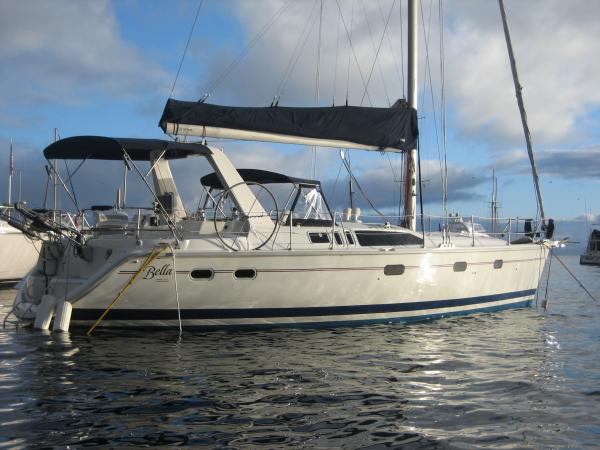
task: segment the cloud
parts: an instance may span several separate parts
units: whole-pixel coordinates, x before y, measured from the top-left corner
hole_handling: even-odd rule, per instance
[[[397,214],[400,188],[398,181],[403,176],[396,167],[393,172],[388,162],[379,162],[372,167],[355,174],[358,181],[371,202],[380,210],[393,211]],[[478,171],[451,164],[448,168],[448,196],[451,202],[484,199],[474,188],[489,180],[485,177],[479,176]],[[439,163],[435,161],[422,161],[423,179],[423,202],[427,205],[442,205],[442,187]],[[324,181],[323,185],[332,207],[339,211],[349,206],[348,201],[348,175],[344,168],[339,180],[329,178]],[[366,212],[370,207],[367,201],[355,185],[355,205],[361,207]]]
[[[596,146],[587,148],[553,149],[536,151],[536,164],[541,175],[571,179],[581,179],[600,180],[600,147]],[[518,174],[531,175],[529,159],[523,150],[518,150],[505,153],[491,165],[498,170],[503,170]]]
[[[595,74],[600,73],[600,60],[597,56],[597,44],[600,40],[600,2],[548,0],[533,0],[526,2],[507,1],[506,7],[527,110],[534,141],[543,146],[560,146],[568,139],[571,145],[589,145],[590,133],[581,126],[587,116],[600,108],[600,90]],[[452,132],[462,140],[485,139],[493,149],[522,142],[522,131],[498,7],[495,3],[463,0],[444,1],[445,21],[445,92]],[[348,85],[351,104],[361,103],[364,82],[370,77],[369,94],[375,105],[384,106],[403,95],[402,76],[397,69],[403,66],[401,57],[398,1],[392,12],[387,38],[380,42],[381,36],[392,2],[357,2],[340,2],[344,21],[340,19],[337,2],[325,2],[321,27],[320,104],[330,104],[335,96],[337,105],[344,102]],[[319,2],[292,2],[242,61],[217,87],[212,100],[243,104],[268,104],[274,95],[282,94],[281,105],[314,104],[319,27]],[[246,43],[250,42],[284,3],[276,0],[260,1],[242,0],[232,8],[243,28]],[[430,11],[427,2],[423,2],[424,21],[429,43],[429,58],[435,91],[439,93],[439,31],[436,11]],[[420,56],[419,89],[426,85],[423,114],[432,115],[425,69],[424,33],[421,28],[418,36],[421,48]],[[204,84],[218,76],[226,63],[236,55],[216,48]],[[352,34],[354,53],[349,48],[345,25]],[[373,65],[374,56],[381,42],[378,64]],[[288,78],[284,77],[289,63],[293,66]],[[355,53],[360,66],[360,74],[355,61]],[[199,87],[193,98],[201,93]]]
[[[50,103],[61,105],[98,101],[101,97],[133,99],[145,96],[165,83],[164,69],[150,61],[133,45],[123,38],[111,3],[105,0],[86,2],[57,0],[50,2],[37,1],[0,3],[0,57],[2,61],[0,93],[3,103],[2,107],[14,114],[30,115],[31,111],[25,112],[25,108],[37,107]],[[0,119],[8,113],[0,113]]]
[[[597,43],[600,38],[600,27],[595,19],[600,15],[600,2],[537,0],[525,2],[507,2],[506,8],[527,110],[534,141],[545,145],[562,143],[566,138],[573,139],[578,120],[600,106],[600,92],[597,79],[593,74],[600,73],[600,61],[597,57]],[[449,77],[448,90],[465,132],[515,142],[522,139],[522,132],[498,9],[486,2],[463,2],[453,1],[445,7],[451,18],[451,25],[445,40],[448,50],[447,60]]]

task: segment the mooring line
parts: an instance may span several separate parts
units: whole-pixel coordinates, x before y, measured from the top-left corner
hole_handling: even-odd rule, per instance
[[[175,251],[173,247],[169,244],[169,249],[170,247],[172,257],[173,265],[173,273],[174,283],[176,298],[177,308],[179,327],[179,341],[181,341],[182,335],[182,325],[180,304],[179,297],[177,277],[176,262]]]
[[[165,245],[160,247],[153,249],[139,269],[136,271],[127,283],[121,290],[114,299],[108,306],[102,314],[87,332],[86,335],[90,336],[93,331],[100,323],[108,313],[112,307],[124,294],[128,289],[135,281],[138,277],[160,254],[166,250],[170,246]]]
[[[592,300],[597,301],[598,301],[585,287],[578,279],[558,256],[559,255],[554,255],[554,256],[565,269],[573,278],[579,285],[589,296]]]

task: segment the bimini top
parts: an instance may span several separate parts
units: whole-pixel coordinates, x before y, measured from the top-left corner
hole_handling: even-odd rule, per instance
[[[164,132],[169,134],[253,140],[347,148],[361,148],[367,150],[380,150],[402,152],[416,148],[418,133],[417,112],[403,100],[399,100],[391,107],[380,108],[376,107],[348,106],[320,107],[235,107],[169,99],[159,123]]]
[[[264,184],[273,184],[278,183],[285,184],[289,183],[302,185],[305,186],[320,186],[320,181],[291,177],[278,173],[256,169],[238,169],[238,173],[245,182],[252,182]],[[218,189],[223,189],[222,185],[215,172],[203,176],[200,180],[202,185],[209,188]]]
[[[95,136],[76,136],[59,140],[46,147],[43,153],[47,159],[87,159],[110,160],[123,160],[124,149],[133,160],[150,161],[155,154],[164,152],[163,159],[179,159],[194,155],[208,155],[211,151],[207,147],[201,144],[183,143],[154,139],[122,138]]]

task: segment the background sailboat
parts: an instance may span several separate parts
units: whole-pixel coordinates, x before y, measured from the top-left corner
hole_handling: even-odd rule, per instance
[[[38,259],[41,244],[34,242],[26,236],[19,230],[9,225],[6,220],[2,220],[2,218],[10,219],[10,215],[14,215],[12,204],[13,196],[12,194],[13,188],[12,184],[14,171],[14,162],[13,145],[11,141],[9,154],[8,177],[8,187],[7,202],[4,206],[0,206],[0,281],[15,281],[24,277],[34,266]]]

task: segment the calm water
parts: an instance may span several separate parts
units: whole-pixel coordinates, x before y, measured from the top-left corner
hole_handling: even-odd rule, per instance
[[[204,446],[210,448],[397,448],[598,448],[600,444],[600,304],[591,300],[554,260],[550,280],[550,308],[546,313],[541,307],[445,319],[403,326],[371,326],[325,330],[286,330],[255,332],[187,332],[179,343],[175,332],[101,332],[88,339],[80,333],[68,336],[46,335],[26,330],[0,330],[0,448],[156,446]],[[600,268],[578,266],[576,257],[561,256],[595,295],[600,298]],[[0,290],[2,318],[15,292],[11,289]]]

